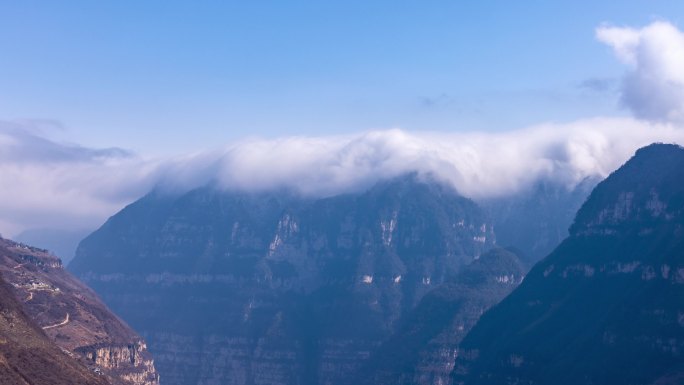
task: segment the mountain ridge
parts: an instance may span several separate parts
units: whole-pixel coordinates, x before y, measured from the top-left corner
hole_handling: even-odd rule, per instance
[[[681,372],[681,350],[684,345],[684,322],[682,316],[684,292],[684,203],[684,149],[678,146],[655,144],[641,149],[624,165],[599,184],[579,211],[569,236],[554,251],[531,270],[522,284],[500,303],[483,315],[461,344],[453,376],[454,384],[588,384],[601,383],[646,384],[677,377]]]
[[[82,242],[69,268],[98,291],[106,302],[146,336],[166,383],[201,383],[231,377],[234,383],[338,383],[359,367],[431,289],[453,278],[461,268],[495,245],[494,233],[485,213],[472,201],[461,196],[450,187],[409,176],[381,183],[365,192],[318,199],[272,193],[225,192],[209,186],[178,196],[151,194],[124,209]],[[178,314],[178,305],[187,311]]]

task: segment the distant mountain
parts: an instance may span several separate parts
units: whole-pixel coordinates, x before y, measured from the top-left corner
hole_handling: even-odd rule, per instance
[[[479,202],[488,212],[493,221],[498,244],[505,247],[512,247],[519,250],[521,259],[529,268],[553,251],[569,234],[568,230],[577,212],[592,190],[601,180],[597,177],[588,177],[575,186],[570,188],[557,182],[549,180],[540,180],[529,188],[515,194],[486,200]]]
[[[449,382],[458,345],[467,332],[473,327],[484,311],[497,303],[513,290],[524,278],[525,270],[517,255],[508,250],[496,248],[487,252],[461,270],[453,280],[437,287],[429,292],[402,322],[398,330],[374,353],[355,378],[354,384],[443,384]]]
[[[512,294],[484,315],[460,345],[453,376],[454,384],[682,384],[684,370],[684,149],[676,145],[655,144],[639,150],[633,158],[596,187],[578,213],[568,238],[546,258],[535,266]]]
[[[27,343],[30,347],[39,342],[49,353],[55,351],[61,360],[78,363],[78,367],[89,376],[76,373],[73,382],[69,382],[69,376],[64,377],[64,383],[77,383],[77,378],[83,378],[82,383],[109,383],[117,385],[158,385],[158,378],[149,353],[143,340],[104,305],[92,291],[63,269],[60,259],[42,249],[0,238],[0,274],[9,289],[3,292],[5,299],[22,312],[22,316],[29,320],[31,327],[26,331],[37,330],[41,337],[28,337]],[[36,364],[31,370],[31,374],[24,377],[24,382],[0,382],[5,383],[40,383],[44,378],[47,383],[60,383],[59,370],[46,368],[42,369]],[[19,347],[24,343],[18,338]],[[27,354],[23,359],[30,360]]]
[[[208,186],[177,196],[155,191],[113,216],[100,229],[82,241],[69,268],[91,285],[107,303],[146,337],[157,360],[157,366],[166,384],[338,384],[349,380],[377,348],[399,329],[406,317],[414,317],[414,311],[431,289],[458,279],[461,270],[495,245],[490,221],[475,203],[459,195],[452,188],[411,175],[379,184],[365,192],[320,199],[305,198],[283,191],[256,193],[230,192]]]
[[[79,242],[89,234],[93,230],[74,230],[47,228],[36,228],[26,230],[12,238],[16,241],[42,248],[48,250],[62,260],[66,266],[74,256]]]

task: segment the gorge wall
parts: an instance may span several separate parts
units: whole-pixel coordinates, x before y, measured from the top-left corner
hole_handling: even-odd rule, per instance
[[[11,292],[28,318],[59,348],[61,354],[86,366],[91,372],[116,385],[158,385],[159,379],[151,355],[147,350],[144,340],[107,308],[93,291],[64,270],[60,259],[44,250],[8,240],[0,238],[0,274],[11,288]]]

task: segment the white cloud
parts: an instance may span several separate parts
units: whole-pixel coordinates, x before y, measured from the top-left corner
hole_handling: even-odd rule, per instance
[[[622,80],[621,93],[621,101],[624,106],[630,109],[637,118],[654,121],[684,122],[684,33],[668,22],[658,21],[640,29],[626,27],[602,26],[596,30],[596,38],[611,47],[619,60],[631,67]]]
[[[53,142],[29,133],[20,126],[0,126],[0,214],[0,231],[10,236],[28,228],[56,227],[65,229],[96,226],[127,204],[143,195],[156,184],[180,190],[198,187],[214,180],[226,189],[259,190],[290,188],[307,195],[324,196],[361,189],[378,181],[413,171],[432,175],[455,186],[463,194],[474,198],[510,194],[542,178],[549,178],[570,186],[591,175],[605,176],[623,163],[640,147],[656,141],[684,144],[684,131],[669,124],[650,123],[626,118],[615,119],[599,118],[564,124],[546,124],[515,131],[495,133],[412,133],[396,129],[342,136],[290,137],[275,139],[250,139],[231,144],[222,149],[151,161],[117,149],[99,150]]]
[[[155,186],[183,191],[214,181],[224,188],[250,191],[289,188],[310,196],[325,196],[362,189],[380,180],[415,171],[432,175],[452,185],[464,195],[476,198],[511,194],[530,185],[541,178],[548,178],[571,187],[587,176],[605,176],[626,161],[638,148],[653,142],[684,143],[684,129],[676,127],[684,121],[684,35],[671,24],[656,22],[641,29],[602,26],[596,30],[598,39],[611,46],[620,60],[631,67],[622,81],[622,101],[640,120],[625,118],[594,118],[563,124],[545,124],[514,131],[491,133],[413,133],[395,129],[340,136],[303,136],[239,141],[220,149],[164,159],[147,160],[121,149],[94,149],[47,139],[44,131],[60,124],[48,121],[0,122],[0,232],[10,236],[29,228],[92,228]]]
[[[268,189],[285,185],[310,195],[327,195],[363,188],[382,178],[389,178],[411,171],[431,174],[454,185],[462,194],[472,197],[485,197],[512,193],[544,177],[572,186],[586,177],[595,175],[604,176],[618,167],[638,148],[656,141],[684,143],[684,132],[666,124],[655,124],[626,119],[590,119],[567,124],[547,124],[521,130],[499,133],[415,134],[399,130],[378,131],[342,137],[297,137],[272,140],[251,140],[229,146],[213,165],[218,179],[224,187],[246,189]]]

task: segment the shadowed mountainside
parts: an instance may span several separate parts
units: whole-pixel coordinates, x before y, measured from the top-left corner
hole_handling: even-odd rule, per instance
[[[509,250],[495,248],[485,253],[470,264],[464,267],[454,279],[430,291],[404,320],[396,333],[389,338],[373,355],[356,376],[354,384],[445,384],[449,383],[458,344],[486,310],[497,303],[512,291],[524,278],[525,270],[517,255]]]
[[[684,368],[684,180],[684,149],[674,145],[655,144],[639,150],[632,159],[596,187],[578,213],[569,237],[552,253],[530,271],[525,280],[512,294],[485,314],[463,341],[460,347],[453,378],[455,383],[472,384],[657,384],[678,383]]]
[[[454,279],[462,269],[495,244],[490,222],[477,205],[446,186],[411,175],[380,183],[366,192],[320,199],[306,198],[283,192],[250,193],[223,191],[209,186],[178,196],[155,192],[128,206],[82,242],[69,268],[101,294],[107,303],[146,336],[166,384],[184,384],[222,382],[237,384],[338,384],[348,379],[399,326],[430,290]]]

